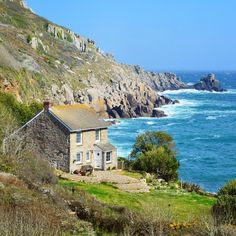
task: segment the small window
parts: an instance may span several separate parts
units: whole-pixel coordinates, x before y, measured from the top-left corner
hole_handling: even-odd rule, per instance
[[[81,164],[82,162],[82,157],[83,153],[82,152],[78,152],[76,155],[76,164]]]
[[[86,154],[86,162],[90,162],[90,151],[87,151]]]
[[[106,152],[106,162],[111,162],[112,158],[112,152]]]
[[[76,135],[76,143],[78,144],[82,144],[82,132],[80,131],[81,132],[77,132]]]
[[[98,130],[95,130],[95,134],[96,138],[95,139],[96,141],[100,141],[100,129],[96,129]]]

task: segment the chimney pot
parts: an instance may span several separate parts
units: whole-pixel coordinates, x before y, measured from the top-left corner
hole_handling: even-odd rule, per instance
[[[44,101],[43,105],[44,109],[44,111],[48,111],[50,107],[50,102],[48,101]]]

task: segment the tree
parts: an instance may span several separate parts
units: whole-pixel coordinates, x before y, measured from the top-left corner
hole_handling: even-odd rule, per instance
[[[131,152],[130,157],[134,161],[133,168],[137,170],[145,171],[149,173],[155,173],[159,177],[165,179],[166,181],[175,180],[178,178],[178,173],[179,163],[176,157],[175,144],[172,137],[168,134],[164,132],[159,132],[153,131],[151,132],[147,132],[138,136]]]

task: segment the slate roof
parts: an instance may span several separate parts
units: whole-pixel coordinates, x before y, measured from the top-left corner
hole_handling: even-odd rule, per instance
[[[84,104],[75,104],[71,105],[64,105],[54,106],[50,108],[49,112],[56,118],[72,132],[75,131],[83,130],[87,130],[99,128],[104,128],[109,127],[110,123],[105,121],[98,116],[94,109]]]
[[[116,148],[116,147],[112,145],[113,144],[106,142],[108,143],[101,143],[93,144],[98,147],[103,151],[109,151],[117,149]]]

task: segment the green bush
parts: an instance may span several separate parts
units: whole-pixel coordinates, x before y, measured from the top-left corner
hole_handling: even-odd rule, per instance
[[[213,215],[217,221],[219,223],[223,223],[232,224],[236,225],[236,179],[230,181],[218,191],[217,201],[215,205],[213,206],[212,211]]]
[[[166,181],[177,180],[178,178],[178,173],[179,163],[176,157],[175,144],[173,141],[172,137],[168,134],[164,132],[156,132],[147,132],[138,136],[132,150],[131,155],[130,153],[131,160],[134,160],[133,167],[135,170],[144,171],[155,174],[160,178],[162,178]]]
[[[36,102],[32,102],[32,103],[28,105],[18,102],[14,96],[12,94],[0,92],[0,104],[5,107],[10,114],[15,118],[19,125],[21,125],[25,123],[29,120],[38,112],[42,109],[42,104]]]
[[[229,181],[226,185],[221,188],[218,193],[218,196],[223,196],[225,195],[232,196],[236,197],[236,179]]]
[[[69,33],[67,36],[67,41],[71,43],[73,43],[73,39],[71,35]]]
[[[32,37],[33,36],[29,35],[27,37],[27,43],[31,43],[32,41]]]
[[[57,37],[62,40],[63,40],[62,33],[63,32],[59,31],[57,33]]]

